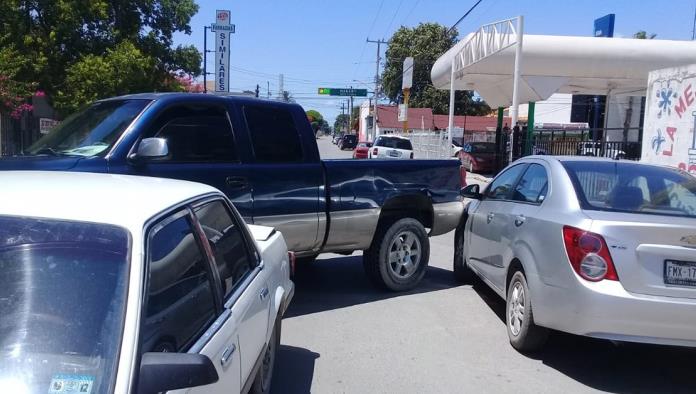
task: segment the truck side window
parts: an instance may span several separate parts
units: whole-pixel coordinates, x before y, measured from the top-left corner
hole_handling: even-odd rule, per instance
[[[144,351],[160,351],[172,352],[185,351],[215,319],[215,308],[212,281],[207,268],[208,262],[198,244],[187,216],[179,213],[157,225],[149,237],[148,249],[149,282],[148,280],[146,315],[141,334]]]
[[[245,105],[243,111],[251,137],[255,156],[257,162],[275,163],[292,162],[301,162],[303,158],[302,147],[298,130],[290,113],[286,110],[264,106]]]
[[[247,247],[247,243],[240,225],[233,218],[223,202],[218,200],[206,204],[195,209],[195,213],[212,249],[225,298],[229,296],[259,262],[255,251]]]
[[[188,105],[172,107],[166,110],[156,123],[155,130],[153,137],[167,138],[170,155],[165,160],[175,162],[233,162],[238,161],[237,151],[230,123],[224,109],[213,106],[199,106]]]

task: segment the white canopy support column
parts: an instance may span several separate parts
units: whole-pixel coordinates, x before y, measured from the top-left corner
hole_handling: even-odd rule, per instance
[[[521,68],[523,37],[523,16],[517,16],[516,33],[516,46],[513,79],[513,83],[512,106],[510,111],[512,127],[514,128],[518,124],[519,102],[519,84]],[[510,151],[509,162],[513,162],[514,142],[514,133],[510,133]]]
[[[455,85],[455,67],[456,57],[453,57],[452,60],[450,84],[450,94],[449,107],[448,130],[448,136],[447,134],[448,143],[446,152],[450,152],[452,144],[452,139],[454,124],[454,118],[455,96],[456,92]]]

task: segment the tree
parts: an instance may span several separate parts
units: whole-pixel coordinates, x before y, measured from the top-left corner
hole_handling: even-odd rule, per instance
[[[338,114],[334,123],[334,130],[338,132],[338,131],[342,131],[345,127],[346,129],[349,122],[349,115],[345,114]]]
[[[13,47],[9,46],[10,47],[0,48],[0,112],[9,113],[12,118],[20,118],[22,113],[32,109],[31,105],[27,102],[33,93],[35,84],[19,81],[19,75],[28,65],[27,59],[21,56],[19,52]]]
[[[633,38],[638,39],[653,39],[658,35],[654,33],[650,34],[649,34],[645,31],[642,30],[637,32],[633,35]]]
[[[414,28],[402,27],[396,31],[389,41],[389,47],[386,52],[386,64],[382,76],[382,86],[387,97],[393,102],[399,102],[401,97],[403,62],[406,57],[410,56],[414,57],[413,85],[410,91],[410,97],[409,106],[419,108],[432,108],[435,114],[447,114],[449,109],[449,92],[435,89],[430,79],[430,70],[437,59],[456,43],[458,33],[454,30],[450,31],[444,26],[434,23],[422,23]],[[481,99],[477,99],[472,91],[458,91],[455,96],[455,115],[486,115],[491,111],[489,106]]]
[[[324,121],[323,117],[318,111],[314,110],[307,110],[306,113],[308,119],[315,134],[320,130]]]
[[[177,32],[191,33],[190,19],[199,9],[193,0],[92,0],[88,1],[72,0],[36,1],[0,0],[0,48],[12,47],[21,49],[19,56],[27,61],[15,78],[16,82],[32,84],[45,91],[50,100],[73,89],[82,90],[85,96],[101,98],[113,92],[114,78],[135,76],[132,67],[108,76],[102,93],[93,85],[98,85],[103,76],[101,72],[91,75],[96,81],[85,87],[67,87],[69,77],[71,82],[86,83],[85,71],[99,71],[98,67],[133,61],[137,70],[149,72],[133,84],[127,83],[120,84],[118,91],[134,85],[143,90],[178,90],[182,88],[175,78],[184,75],[196,76],[200,74],[201,55],[194,46],[173,46],[173,35]],[[63,96],[61,103],[66,104],[66,100]],[[75,102],[66,106],[72,108]]]

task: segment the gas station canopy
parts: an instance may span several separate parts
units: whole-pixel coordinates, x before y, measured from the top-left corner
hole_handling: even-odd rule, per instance
[[[522,41],[519,89],[519,102],[534,102],[548,99],[553,93],[631,95],[645,95],[649,70],[696,63],[696,42],[685,41],[535,35],[524,34]],[[435,88],[449,90],[452,73],[455,77],[454,90],[476,90],[492,108],[512,105],[513,77],[515,58],[515,34],[487,30],[469,34],[438,59],[431,70],[431,78]]]

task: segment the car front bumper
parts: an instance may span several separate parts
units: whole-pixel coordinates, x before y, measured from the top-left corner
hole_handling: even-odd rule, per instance
[[[540,310],[535,315],[538,324],[554,329],[580,335],[611,340],[696,347],[696,299],[692,299],[636,294],[627,292],[619,282],[614,281],[588,282],[577,278],[577,286],[571,289],[542,285],[545,289],[533,303],[538,305]]]

